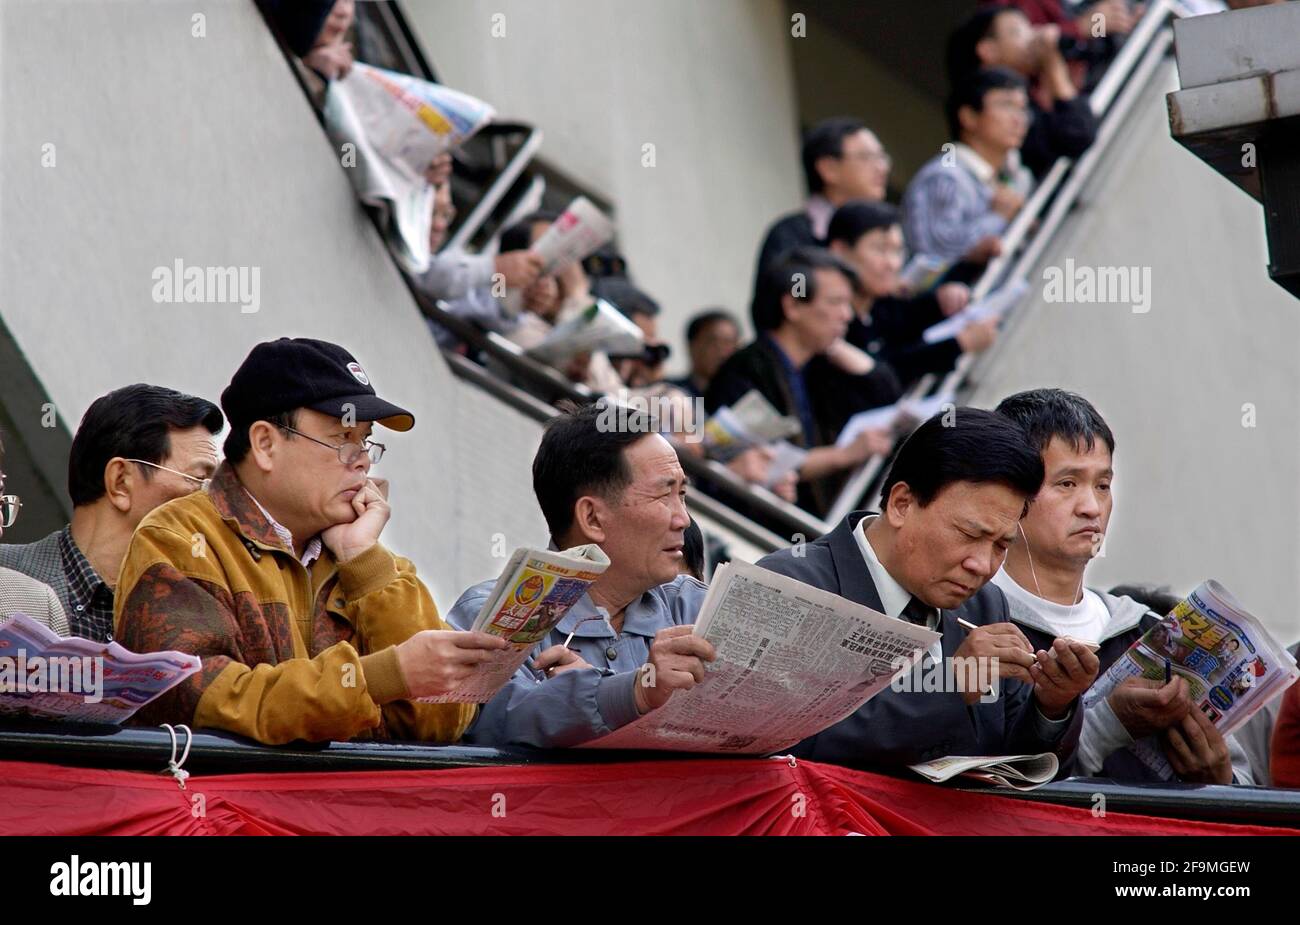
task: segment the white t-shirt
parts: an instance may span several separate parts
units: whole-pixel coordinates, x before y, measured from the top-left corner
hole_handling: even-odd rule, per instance
[[[1073,606],[1059,604],[1045,599],[1019,585],[1004,569],[1000,569],[991,581],[1002,589],[1009,599],[1016,600],[1032,610],[1051,626],[1057,636],[1068,636],[1079,641],[1098,643],[1110,619],[1110,613],[1100,596],[1090,589],[1084,588],[1082,600]]]

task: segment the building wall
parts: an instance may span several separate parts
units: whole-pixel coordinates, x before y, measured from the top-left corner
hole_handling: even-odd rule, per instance
[[[601,0],[463,0],[454,4],[412,0],[403,7],[442,81],[490,101],[504,117],[536,124],[546,134],[540,157],[615,204],[620,242],[637,281],[665,307],[659,329],[675,349],[669,369],[684,369],[682,334],[686,319],[703,306],[721,304],[747,318],[754,263],[761,237],[774,217],[799,205],[802,195],[798,156],[798,125],[790,53],[790,21],[779,0],[659,0],[653,4]],[[655,167],[643,166],[643,145],[654,144]],[[493,37],[494,15],[504,16],[504,37]]]

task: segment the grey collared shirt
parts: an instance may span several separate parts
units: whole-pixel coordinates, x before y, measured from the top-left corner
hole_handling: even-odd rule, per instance
[[[638,718],[633,691],[636,670],[645,663],[655,634],[670,626],[694,624],[708,587],[690,576],[680,576],[672,582],[649,589],[626,607],[621,632],[616,634],[608,622],[608,615],[585,593],[532,655],[563,642],[573,632],[569,646],[593,668],[566,671],[549,678],[533,667],[531,658],[490,702],[482,706],[477,719],[464,736],[465,743],[488,746],[525,745],[543,748],[569,747],[602,736]],[[463,594],[446,617],[456,629],[469,630],[495,584],[495,579],[478,584]]]

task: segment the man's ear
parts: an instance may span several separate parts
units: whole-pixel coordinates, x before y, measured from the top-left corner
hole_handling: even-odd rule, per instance
[[[250,457],[259,470],[269,473],[273,466],[273,462],[278,443],[278,437],[277,428],[269,422],[263,421],[256,421],[249,428]]]
[[[901,527],[909,514],[917,505],[917,499],[907,484],[903,482],[896,482],[891,488],[889,495],[886,499],[883,513],[890,525],[896,529]]]
[[[979,111],[969,105],[964,105],[958,108],[958,121],[962,134],[973,132],[978,122],[979,115]]]
[[[573,529],[579,532],[586,542],[601,544],[607,538],[606,529],[609,513],[603,500],[595,496],[584,495],[575,502]]]
[[[814,168],[820,177],[824,189],[839,181],[840,158],[830,155],[824,155],[815,161]]]
[[[133,490],[137,489],[142,476],[135,464],[120,457],[114,457],[107,463],[104,473],[104,485],[106,497],[114,508],[121,513],[129,513]]]
[[[974,50],[981,67],[985,68],[997,66],[997,57],[995,52],[996,40],[991,37],[985,37],[976,43]]]

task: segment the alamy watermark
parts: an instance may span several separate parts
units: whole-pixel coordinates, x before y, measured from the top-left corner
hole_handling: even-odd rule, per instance
[[[155,303],[221,303],[238,304],[242,314],[258,313],[260,306],[260,266],[186,266],[178,257],[171,267],[161,266],[155,267],[151,275],[153,281],[152,298]]]
[[[689,443],[697,443],[703,439],[706,416],[703,397],[689,399],[681,395],[665,394],[648,396],[621,389],[603,402],[596,422],[598,431],[604,433],[665,433],[677,436]]]
[[[964,657],[950,656],[940,660],[919,659],[908,669],[907,662],[910,657],[898,656],[893,661],[893,675],[890,686],[896,692],[955,693],[979,692],[980,703],[996,702],[1000,695],[997,657],[968,656]]]
[[[34,656],[29,659],[25,649],[19,649],[15,656],[0,656],[0,694],[16,694],[25,695],[41,693],[74,694],[82,696],[86,703],[97,704],[103,700],[104,658],[97,656]]]
[[[1049,303],[1086,304],[1105,303],[1130,305],[1132,313],[1147,313],[1151,306],[1151,266],[1077,266],[1072,258],[1067,258],[1064,266],[1047,266],[1043,272],[1044,285],[1043,300]]]

